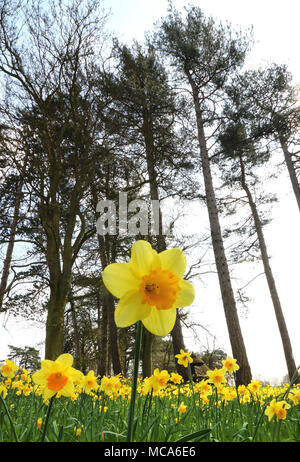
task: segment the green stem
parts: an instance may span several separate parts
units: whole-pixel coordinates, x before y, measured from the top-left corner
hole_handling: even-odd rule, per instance
[[[42,439],[41,437],[41,442],[44,442],[46,434],[49,418],[53,402],[54,399],[56,395],[55,395],[51,397],[49,404],[45,421],[45,425],[43,430]]]
[[[194,384],[192,372],[190,363],[188,363],[188,372],[190,384],[190,388],[193,400],[193,404],[194,414],[196,418],[196,422],[197,420],[199,421],[196,416],[197,410],[196,404],[195,399]],[[199,416],[199,412],[198,413],[198,418]],[[199,408],[198,410],[199,411]]]
[[[16,442],[19,442],[18,439],[16,431],[12,420],[9,412],[5,402],[0,392],[0,397],[6,413],[10,423],[15,439]]]
[[[281,422],[283,421],[279,420],[277,423],[277,431],[276,442],[280,442],[280,434]]]
[[[131,442],[133,437],[133,430],[134,414],[136,395],[137,386],[138,372],[140,355],[141,345],[142,322],[138,320],[136,333],[135,350],[134,363],[133,380],[131,394],[130,408],[129,410],[128,425],[127,442]]]

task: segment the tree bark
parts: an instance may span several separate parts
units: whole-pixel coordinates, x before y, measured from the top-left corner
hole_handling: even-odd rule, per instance
[[[300,212],[300,185],[298,181],[296,173],[292,162],[291,155],[288,150],[287,144],[283,136],[279,134],[279,138],[282,150],[283,150],[284,156],[291,182],[292,186],[299,210]]]
[[[46,257],[49,270],[50,288],[50,294],[48,304],[48,308],[46,324],[45,359],[56,360],[59,355],[63,353],[64,325],[64,311],[67,303],[70,286],[66,283],[71,280],[71,272],[65,267],[63,272],[61,268],[59,228],[60,216],[59,206],[56,202],[55,204],[46,205],[42,204],[40,208],[40,216],[46,235],[47,242],[46,247]],[[66,265],[66,259],[71,257],[65,253],[64,258],[64,262]]]
[[[105,293],[103,301],[101,335],[101,344],[105,351],[107,351],[107,364],[105,368],[101,364],[101,370],[107,374],[109,373],[110,365],[110,357],[112,362],[114,374],[118,374],[123,373],[118,340],[118,332],[117,327],[114,321],[114,312],[115,310],[114,297],[104,288]],[[105,268],[110,262],[108,243],[102,235],[97,234],[98,246],[102,269],[103,272]],[[94,210],[96,210],[98,199],[97,194],[97,190],[95,183],[91,182],[90,187],[93,202]],[[106,187],[107,191],[107,199],[109,196],[108,184],[109,180],[109,173],[107,173],[107,183]],[[108,346],[110,346],[110,353],[108,350]]]
[[[142,374],[143,378],[149,377],[151,376],[153,372],[152,363],[152,349],[153,343],[155,336],[145,329],[143,329],[142,346]]]
[[[0,285],[0,313],[2,309],[5,292],[7,288],[8,279],[10,270],[13,252],[17,227],[19,220],[22,192],[23,181],[20,176],[15,202],[13,219],[11,225],[9,241],[7,246],[5,260],[4,259]]]
[[[145,142],[146,152],[147,169],[149,178],[150,192],[151,200],[159,201],[159,196],[156,171],[155,170],[155,149],[153,137],[153,127],[151,115],[145,110],[143,117],[143,134]],[[171,332],[174,354],[179,354],[181,349],[185,350],[185,346],[180,319],[177,309],[176,314],[176,319],[174,327]],[[162,228],[162,214],[159,207],[159,227],[158,225],[159,232],[157,238],[157,251],[161,252],[167,249],[165,238]],[[189,378],[187,369],[178,364],[175,357],[175,362],[177,371],[186,382]],[[151,347],[148,345],[149,356],[151,354],[151,349],[154,337],[153,335],[151,340],[151,334],[149,333],[148,337],[148,342],[151,342]],[[149,366],[144,365],[145,370],[149,370]],[[147,358],[143,356],[143,361],[147,361]],[[150,356],[148,360],[152,363]]]
[[[209,158],[206,143],[198,92],[196,87],[188,72],[188,79],[192,89],[196,120],[202,168],[204,180],[207,206],[210,224],[212,242],[216,265],[221,292],[226,321],[233,355],[240,367],[236,375],[237,383],[247,385],[252,379],[250,366],[248,360],[237,312],[235,300],[231,283],[230,275],[223,242],[213,184]]]
[[[296,364],[294,360],[291,343],[281,305],[275,282],[269,261],[266,244],[258,211],[250,190],[246,182],[244,164],[240,155],[241,177],[241,184],[247,196],[253,217],[256,231],[258,238],[261,256],[268,285],[270,294],[272,301],[283,346],[287,367],[290,380],[291,379],[296,370]]]
[[[114,320],[114,314],[115,308],[114,299],[112,295],[104,288],[105,292],[104,301],[104,309],[107,313],[107,317],[109,336],[109,343],[111,351],[111,358],[113,367],[113,371],[115,375],[122,373],[122,366],[120,356],[118,341],[118,334],[117,327]],[[102,269],[102,272],[109,263],[109,258],[106,249],[106,243],[104,237],[98,234],[98,238],[100,257]],[[102,340],[105,341],[105,339]]]
[[[79,333],[77,320],[76,313],[76,309],[74,300],[72,292],[70,292],[69,297],[69,301],[70,303],[72,320],[74,332],[75,354],[74,363],[74,367],[80,371],[82,366],[81,353],[80,337]]]
[[[108,375],[108,318],[108,308],[106,300],[103,300],[101,312],[102,314],[100,322],[99,320],[100,336],[98,345],[99,349],[98,374],[101,376]],[[100,306],[99,309],[100,311]]]

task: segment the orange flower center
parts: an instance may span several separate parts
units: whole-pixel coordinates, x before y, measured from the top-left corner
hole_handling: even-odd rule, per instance
[[[2,367],[2,371],[5,373],[9,373],[11,369],[9,365],[3,365]]]
[[[283,408],[279,408],[276,413],[277,418],[280,419],[285,419],[286,415],[286,410]]]
[[[177,276],[169,270],[164,270],[160,268],[155,269],[150,271],[150,273],[142,277],[142,282],[140,285],[139,289],[142,294],[142,303],[147,304],[151,306],[155,306],[159,310],[163,310],[170,309],[173,305],[176,299],[177,294],[180,289],[179,284],[179,280]]]
[[[234,366],[232,362],[230,361],[226,361],[225,364],[225,368],[228,369],[232,369]]]
[[[57,391],[61,390],[66,384],[68,380],[69,379],[60,372],[56,372],[49,375],[48,380],[48,387],[50,390]]]

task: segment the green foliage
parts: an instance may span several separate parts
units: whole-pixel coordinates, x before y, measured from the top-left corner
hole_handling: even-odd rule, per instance
[[[34,371],[40,368],[41,359],[39,353],[39,351],[34,348],[29,346],[25,346],[24,348],[20,347],[16,347],[8,344],[9,348],[8,359],[12,360],[22,368],[26,369],[29,371]]]

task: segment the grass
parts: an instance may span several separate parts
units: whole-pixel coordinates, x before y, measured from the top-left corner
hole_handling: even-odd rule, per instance
[[[300,442],[300,402],[297,398],[300,394],[300,387],[295,385],[278,387],[262,386],[257,382],[245,388],[237,388],[227,384],[219,388],[204,382],[200,383],[176,384],[169,382],[155,391],[148,388],[148,382],[140,380],[138,384],[131,439],[137,442],[273,442]],[[112,384],[110,389],[106,382],[104,390],[98,378],[98,388],[86,393],[77,388],[72,398],[55,396],[45,403],[40,390],[32,384],[30,376],[23,382],[18,376],[12,380],[3,380],[0,384],[0,442],[38,442],[45,441],[58,442],[125,442],[127,438],[131,391],[131,381],[119,376]],[[285,418],[278,420],[275,414],[269,422],[265,411],[274,398],[278,401],[285,400],[287,407]],[[38,418],[42,418],[42,426],[38,428]],[[180,409],[186,411],[181,414]]]

